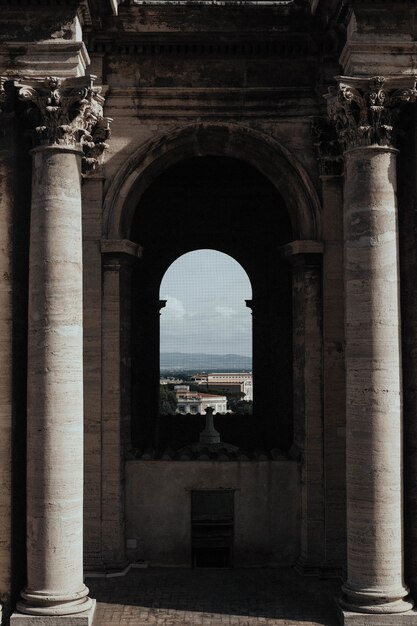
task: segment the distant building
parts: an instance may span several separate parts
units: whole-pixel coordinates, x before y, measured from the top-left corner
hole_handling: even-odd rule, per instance
[[[199,373],[192,376],[191,381],[196,384],[204,385],[208,388],[214,388],[225,393],[242,393],[242,399],[246,401],[253,401],[253,391],[252,372],[239,372],[237,373]]]
[[[226,396],[203,393],[191,391],[188,385],[176,385],[174,388],[177,398],[178,404],[177,409],[177,413],[186,414],[204,414],[206,408],[213,407],[215,413],[227,413],[227,400]]]
[[[160,378],[160,385],[170,385],[174,384],[178,385],[182,383],[184,381],[181,379],[172,378],[168,377],[169,378]]]

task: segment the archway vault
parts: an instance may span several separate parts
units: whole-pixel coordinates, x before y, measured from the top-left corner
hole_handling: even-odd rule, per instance
[[[200,123],[178,128],[167,134],[162,134],[143,144],[134,152],[115,176],[106,194],[104,205],[103,226],[103,238],[108,239],[129,239],[131,226],[134,214],[142,195],[153,181],[170,166],[184,159],[199,156],[226,156],[241,160],[253,166],[270,180],[285,201],[292,225],[294,239],[320,240],[321,236],[321,214],[320,203],[315,189],[305,169],[288,149],[271,136],[239,124],[216,124]]]

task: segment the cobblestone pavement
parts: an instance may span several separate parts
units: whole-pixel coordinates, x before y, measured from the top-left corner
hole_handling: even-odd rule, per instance
[[[334,604],[334,598],[341,586],[338,580],[320,580],[298,576],[293,570],[164,569],[141,569],[130,571],[126,576],[106,579],[87,579],[91,595],[98,600],[94,626],[242,626],[291,626],[337,626]]]

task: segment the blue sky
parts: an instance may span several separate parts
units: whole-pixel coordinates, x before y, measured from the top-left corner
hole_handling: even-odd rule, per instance
[[[161,283],[160,298],[168,301],[166,307],[161,310],[161,336],[160,340],[161,352],[179,352],[223,354],[232,353],[251,357],[251,345],[252,319],[250,309],[245,306],[245,299],[251,299],[252,295],[250,281],[242,267],[231,256],[212,250],[207,249],[190,252],[178,258],[168,269]]]

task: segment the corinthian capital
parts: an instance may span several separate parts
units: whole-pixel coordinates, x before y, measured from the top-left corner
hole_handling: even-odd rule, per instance
[[[109,123],[111,119],[103,117],[103,107],[104,99],[100,94],[101,88],[93,86],[95,76],[61,79],[54,77],[48,77],[44,80],[21,83],[19,80],[15,82],[19,99],[26,104],[25,112],[30,124],[34,140],[35,146],[55,146],[72,147],[82,149],[85,155],[84,162],[87,168],[94,167],[99,157],[107,147],[106,141],[110,135]]]
[[[343,157],[340,144],[338,140],[334,126],[327,118],[321,117],[311,117],[311,129],[314,148],[315,146],[321,176],[340,176],[343,172]]]
[[[12,123],[14,115],[14,99],[13,86],[10,80],[6,77],[0,76],[0,148],[1,150],[10,148],[9,142],[11,138],[11,132],[13,125]]]
[[[386,78],[379,76],[368,78],[341,77],[336,77],[339,86],[330,88],[329,93],[324,96],[327,100],[329,118],[335,125],[338,138],[344,149],[374,145],[385,146],[392,146],[395,138],[395,123],[401,107],[404,103],[415,102],[417,97],[416,82],[416,77],[394,77]]]

